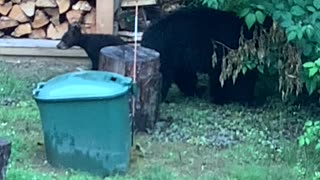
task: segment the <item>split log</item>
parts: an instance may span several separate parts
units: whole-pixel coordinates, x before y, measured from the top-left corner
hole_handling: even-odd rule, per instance
[[[55,25],[55,26],[60,25],[60,21],[59,16],[54,16],[50,18],[50,22]]]
[[[96,12],[95,8],[91,8],[93,9],[89,12],[91,13],[86,14],[84,17],[83,24],[84,22],[83,26],[85,27],[81,28],[85,30],[83,31],[88,34],[95,34],[96,32]]]
[[[9,2],[5,3],[1,5],[0,6],[0,15],[4,15],[4,16],[8,15],[8,14],[12,8],[13,5],[12,2]]]
[[[32,29],[30,23],[23,23],[25,24],[21,24],[15,28],[15,30],[10,34],[15,37],[20,37],[24,35],[30,34],[32,31]]]
[[[25,0],[27,1],[23,1],[20,5],[21,8],[24,13],[29,17],[30,17],[34,16],[35,12],[35,1],[33,0]]]
[[[47,38],[54,39],[61,39],[64,34],[68,29],[68,24],[69,23],[65,22],[59,25],[55,26],[52,23],[48,26],[47,31]]]
[[[70,7],[71,3],[70,0],[56,0],[57,4],[59,8],[59,13],[62,14],[66,12],[67,12]]]
[[[49,19],[51,23],[53,23],[55,26],[60,25],[60,14],[58,9],[56,8],[46,8],[45,7],[44,12],[50,16],[50,19]]]
[[[84,16],[84,24],[95,24],[96,22],[96,12],[95,8],[92,8],[92,9],[89,13]]]
[[[12,3],[16,4],[20,4],[21,2],[21,0],[11,0]]]
[[[71,10],[66,13],[66,17],[68,21],[70,24],[75,22],[79,22],[82,16],[82,11],[78,10]]]
[[[86,1],[81,0],[79,1],[71,7],[73,8],[71,9],[75,10],[86,11],[90,11],[92,8],[89,3],[90,2]]]
[[[59,14],[59,10],[56,8],[44,8],[44,11],[47,15],[51,17],[54,16],[58,16]]]
[[[1,18],[0,16],[0,30],[14,27],[18,26],[19,22],[18,24],[18,21],[12,19],[6,16],[2,16]]]
[[[29,21],[29,18],[27,16],[20,7],[20,6],[16,4],[16,5],[13,6],[11,12],[10,10],[9,16],[10,18],[16,20],[21,23],[24,23]]]
[[[57,4],[55,0],[36,0],[36,6],[39,7],[57,7]]]
[[[7,167],[11,154],[11,143],[5,140],[1,139],[0,140],[0,179],[3,180],[5,179],[5,176]]]
[[[155,123],[157,122],[159,118],[161,97],[160,88],[161,90],[161,75],[159,71],[160,66],[159,53],[153,50],[147,48],[141,47],[137,47],[137,73],[136,78],[137,82],[138,98],[136,98],[135,114],[134,121],[134,129],[141,131],[147,131],[154,128]],[[134,48],[129,45],[123,45],[121,46],[114,46],[102,48],[100,52],[100,57],[99,70],[113,72],[126,76],[131,76],[132,78],[133,70]],[[131,106],[131,97],[130,99],[130,108]],[[132,112],[132,109],[129,110]]]
[[[46,34],[45,30],[40,28],[41,29],[36,29],[32,30],[31,35],[30,33],[29,38],[34,39],[44,39],[46,38]]]
[[[36,10],[35,16],[33,21],[32,23],[32,27],[35,29],[40,28],[48,24],[49,22],[48,18],[42,10]]]
[[[95,24],[85,24],[81,25],[81,30],[83,30],[83,33],[88,34],[95,34],[96,32],[96,28]]]

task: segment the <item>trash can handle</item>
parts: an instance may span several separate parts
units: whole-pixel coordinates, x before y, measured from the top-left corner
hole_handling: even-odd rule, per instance
[[[36,87],[32,92],[33,96],[37,96],[39,93],[41,88],[43,88],[46,83],[44,82],[39,82]]]
[[[111,81],[115,82],[119,79],[115,76],[111,76],[110,79]]]
[[[47,82],[39,82],[37,85],[36,89],[40,89],[43,88],[46,83]]]

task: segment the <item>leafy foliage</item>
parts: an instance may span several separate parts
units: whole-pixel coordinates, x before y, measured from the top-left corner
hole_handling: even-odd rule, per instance
[[[305,80],[306,88],[310,95],[317,89],[318,89],[320,80],[320,58],[319,58],[313,62],[307,62],[303,64],[303,68],[305,69],[306,78]]]
[[[298,138],[299,142],[299,146],[301,147],[306,146],[314,146],[314,147],[316,151],[320,152],[320,140],[319,142],[320,136],[320,121],[314,121],[316,122],[308,121],[307,121],[304,126],[304,134]]]
[[[269,8],[269,14],[271,14],[274,20],[278,22],[283,30],[284,29],[287,38],[287,42],[296,45],[301,53],[302,60],[304,64],[301,68],[307,73],[302,73],[300,78],[305,84],[308,91],[310,95],[318,89],[319,78],[318,71],[318,66],[312,67],[308,67],[308,62],[313,59],[319,59],[319,52],[320,36],[316,33],[319,29],[320,25],[319,21],[320,17],[320,0],[309,0],[305,1],[299,0],[289,0],[285,1],[275,0],[270,0],[263,3],[267,10]]]
[[[249,53],[245,50],[250,43],[242,43],[239,50],[228,54],[226,60],[233,66],[237,66],[232,73],[228,72],[221,76],[220,79],[222,86],[224,80],[232,75],[234,82],[239,72],[246,73],[248,69],[256,68],[262,73],[266,72],[264,64],[269,64],[261,61],[270,61],[267,57],[262,60],[261,56],[272,56],[271,64],[275,63],[279,65],[275,67],[266,66],[269,68],[276,68],[279,73],[279,89],[284,97],[295,90],[296,96],[300,93],[304,83],[310,95],[319,89],[318,85],[320,80],[318,73],[317,67],[310,67],[302,66],[302,64],[312,61],[320,57],[320,36],[318,32],[320,27],[320,0],[267,0],[263,1],[259,0],[243,0],[239,1],[223,0],[200,0],[205,5],[212,8],[230,11],[235,11],[239,17],[243,18],[248,28],[252,28],[256,24],[262,24],[268,14],[272,17],[277,27],[278,34],[284,33],[285,40],[281,39],[276,42],[269,43],[258,51],[261,54]],[[233,58],[238,58],[237,63],[232,61]],[[270,34],[264,34],[270,38]],[[230,67],[225,64],[224,68]],[[279,38],[280,35],[273,38]],[[303,69],[305,73],[301,73]]]

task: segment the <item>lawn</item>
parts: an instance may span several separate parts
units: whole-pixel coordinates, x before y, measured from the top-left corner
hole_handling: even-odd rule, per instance
[[[213,105],[204,100],[182,98],[177,90],[173,89],[170,93],[170,98],[176,103],[161,104],[161,119],[166,121],[159,122],[156,129],[149,134],[140,134],[135,136],[135,143],[139,143],[145,152],[143,157],[133,155],[129,171],[126,176],[109,177],[104,179],[127,180],[132,179],[163,180],[179,179],[194,180],[285,180],[312,179],[319,168],[319,159],[317,155],[298,147],[296,139],[302,132],[303,123],[307,120],[316,120],[319,116],[319,108],[315,106],[303,106],[285,105],[276,97],[269,100],[267,104],[254,108],[248,108],[234,104],[222,106]],[[76,69],[76,64],[65,65],[58,62],[28,62],[12,63],[0,61],[0,137],[6,138],[12,142],[12,152],[7,173],[7,180],[22,180],[73,179],[81,180],[102,179],[86,173],[65,169],[57,169],[52,167],[46,161],[40,119],[38,109],[31,96],[31,91],[37,82],[44,81],[58,74]]]

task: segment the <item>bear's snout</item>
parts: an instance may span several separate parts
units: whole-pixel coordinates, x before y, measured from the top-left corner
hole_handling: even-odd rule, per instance
[[[56,47],[59,49],[67,49],[68,48],[66,44],[62,41],[60,41],[57,45]]]

